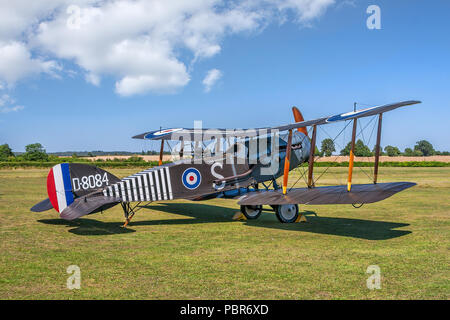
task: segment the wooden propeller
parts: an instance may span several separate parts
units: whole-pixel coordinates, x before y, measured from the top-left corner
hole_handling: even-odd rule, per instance
[[[284,166],[283,181],[282,189],[284,194],[288,193],[287,192],[287,186],[289,174],[290,165],[290,161],[292,145],[292,130],[293,129],[289,130],[288,140],[286,149],[286,153]],[[294,117],[295,122],[300,122],[304,121],[303,115],[301,113],[297,107],[293,106],[292,110]],[[297,129],[298,131],[304,133],[308,137],[308,133],[306,127],[302,127]]]
[[[295,122],[300,122],[304,121],[303,115],[302,114],[297,107],[293,106],[292,109],[293,114],[294,116]],[[306,127],[302,127],[297,129],[298,131],[304,133],[307,137],[308,135],[308,133]]]

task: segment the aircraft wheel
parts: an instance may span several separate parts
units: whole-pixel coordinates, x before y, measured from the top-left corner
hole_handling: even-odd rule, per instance
[[[278,205],[275,210],[278,220],[283,223],[291,223],[295,222],[298,217],[299,211],[298,205],[296,204],[287,204],[285,205]]]
[[[262,205],[242,205],[241,207],[241,211],[248,220],[256,219],[261,215],[262,209]]]

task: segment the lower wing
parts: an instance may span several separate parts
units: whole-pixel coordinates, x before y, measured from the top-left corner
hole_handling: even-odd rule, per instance
[[[361,184],[353,185],[350,192],[347,191],[347,187],[343,185],[339,186],[329,186],[310,188],[298,188],[292,189],[285,195],[282,194],[282,190],[270,191],[258,191],[250,193],[241,197],[238,203],[240,205],[272,205],[295,204],[309,204],[313,205],[326,204],[356,204],[377,202],[385,199],[399,192],[416,185],[415,183],[407,182],[394,182],[393,183]]]

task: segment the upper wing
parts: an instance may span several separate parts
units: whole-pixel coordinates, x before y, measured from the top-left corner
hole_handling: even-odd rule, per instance
[[[292,129],[316,125],[320,125],[358,118],[366,117],[390,111],[400,107],[416,104],[421,102],[414,100],[400,102],[368,108],[321,118],[274,127],[268,127],[252,129],[203,129],[181,128],[177,128],[158,130],[148,132],[137,135],[132,138],[136,139],[159,140],[163,139],[168,140],[180,140],[181,137],[184,141],[194,141],[195,135],[203,135],[203,140],[209,140],[205,138],[205,135],[213,138],[214,137],[254,137],[267,134],[270,134],[275,131],[284,131]]]

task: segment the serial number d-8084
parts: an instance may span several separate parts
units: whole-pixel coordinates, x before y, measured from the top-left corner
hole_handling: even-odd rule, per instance
[[[106,171],[103,175],[99,174],[84,176],[80,178],[73,178],[72,181],[73,191],[79,191],[80,189],[87,190],[89,189],[100,188],[105,185],[109,185],[109,182],[108,177]]]

